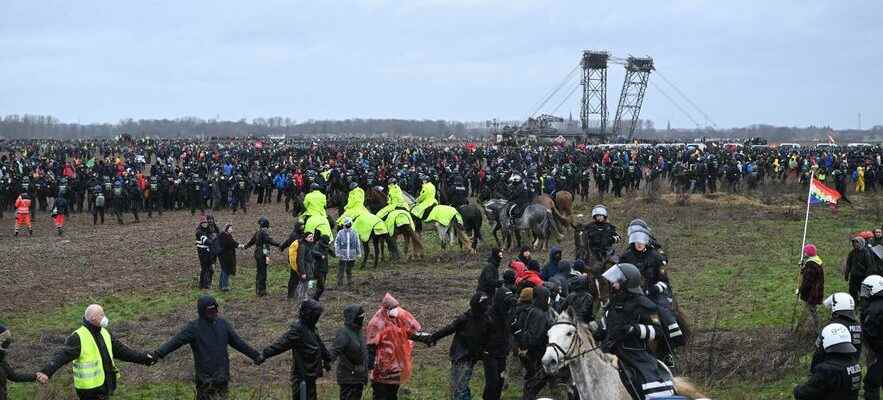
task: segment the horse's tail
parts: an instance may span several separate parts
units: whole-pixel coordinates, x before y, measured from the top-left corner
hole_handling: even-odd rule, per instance
[[[691,328],[688,322],[686,315],[679,306],[674,308],[676,319],[681,330],[685,342],[689,342],[691,338]]]
[[[704,394],[688,379],[684,377],[674,377],[673,381],[675,388],[675,390],[678,395],[685,396],[691,399],[698,400],[708,400],[708,397]]]
[[[411,226],[405,224],[403,234],[406,240],[410,240],[414,248],[416,254],[422,255],[424,251],[424,248],[419,236],[416,232]]]
[[[472,242],[470,238],[466,235],[464,227],[458,222],[452,219],[451,225],[451,229],[453,229],[455,234],[457,237],[459,242],[467,249],[472,249]]]

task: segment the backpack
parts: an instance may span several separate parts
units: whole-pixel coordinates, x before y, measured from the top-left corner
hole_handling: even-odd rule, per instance
[[[295,240],[290,244],[288,251],[288,257],[291,270],[297,273],[299,272],[297,258],[298,260],[298,251],[300,240]]]
[[[518,349],[527,349],[529,342],[527,335],[528,328],[527,323],[527,314],[531,307],[525,307],[519,308],[517,307],[513,309],[511,316],[510,327],[511,334]]]
[[[98,194],[96,197],[95,202],[95,206],[98,207],[104,207],[105,205],[105,198],[103,194]]]

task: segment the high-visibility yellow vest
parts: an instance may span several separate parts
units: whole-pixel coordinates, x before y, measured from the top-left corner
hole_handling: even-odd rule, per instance
[[[87,327],[83,326],[73,332],[78,335],[80,339],[80,355],[73,363],[73,367],[74,385],[76,389],[86,390],[101,387],[105,382],[105,373],[99,349],[91,333]],[[113,367],[113,353],[110,334],[106,329],[101,328],[100,333],[104,342]]]
[[[299,271],[298,263],[297,258],[298,260],[298,251],[300,240],[294,240],[289,247],[288,252],[289,263],[292,271],[296,273]]]

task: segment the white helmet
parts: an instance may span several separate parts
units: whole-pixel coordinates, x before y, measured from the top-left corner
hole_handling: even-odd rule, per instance
[[[637,231],[629,234],[629,244],[639,243],[646,244],[650,243],[650,239],[648,234],[642,231]]]
[[[510,182],[508,183],[518,183],[522,181],[522,177],[521,176],[517,174],[513,174],[513,175],[509,177],[508,181]]]
[[[852,336],[849,330],[845,325],[838,323],[831,323],[823,328],[820,335],[820,339],[823,349],[829,353],[854,353],[858,350],[852,345]]]
[[[844,311],[854,311],[855,307],[855,303],[854,300],[850,294],[842,292],[838,292],[829,296],[824,300],[823,304],[833,312]]]
[[[632,233],[639,232],[643,232],[649,234],[651,233],[651,229],[644,226],[638,225],[631,225],[627,227],[627,232],[630,236]]]
[[[883,278],[879,275],[870,275],[863,280],[861,286],[860,293],[860,297],[865,297],[865,298],[873,296],[883,291]]]
[[[594,206],[591,213],[593,218],[598,215],[601,215],[607,218],[608,214],[606,206],[600,204],[595,206]]]

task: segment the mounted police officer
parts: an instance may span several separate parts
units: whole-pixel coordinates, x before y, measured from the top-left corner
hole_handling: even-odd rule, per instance
[[[649,350],[649,343],[662,333],[657,306],[645,296],[641,286],[642,278],[639,270],[634,265],[621,263],[608,269],[603,275],[611,286],[611,299],[604,312],[601,349],[605,352],[614,354],[619,358],[620,368],[620,375],[626,388],[635,399],[644,399],[649,397],[674,396],[674,387],[670,376],[664,370],[660,371],[658,362]]]
[[[616,231],[616,227],[607,221],[608,213],[606,206],[600,204],[592,207],[592,222],[582,227],[583,242],[581,247],[588,249],[584,256],[589,266],[596,276],[606,269],[606,264],[614,252],[613,245],[620,241],[620,236]]]

